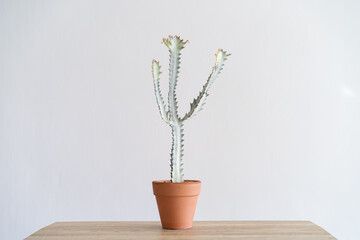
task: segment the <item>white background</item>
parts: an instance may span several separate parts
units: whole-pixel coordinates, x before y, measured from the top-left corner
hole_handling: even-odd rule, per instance
[[[57,221],[159,220],[151,185],[152,179],[169,179],[170,128],[161,120],[155,100],[150,66],[153,58],[158,59],[163,67],[162,86],[166,98],[168,53],[160,39],[170,34],[177,34],[191,42],[184,50],[178,88],[178,97],[182,116],[205,82],[214,62],[217,48],[223,48],[232,53],[221,76],[212,87],[209,99],[203,111],[185,123],[185,150],[184,163],[186,179],[201,179],[203,183],[195,220],[310,220],[324,228],[340,240],[360,240],[360,1],[354,1],[75,1],[8,1],[0,2],[0,239],[12,240],[24,238],[40,228]]]

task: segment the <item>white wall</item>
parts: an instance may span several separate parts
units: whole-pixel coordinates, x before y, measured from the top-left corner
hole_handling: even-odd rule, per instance
[[[160,118],[154,97],[150,66],[152,58],[159,59],[164,71],[161,81],[166,94],[168,57],[166,47],[159,42],[169,34],[178,34],[191,42],[184,51],[178,90],[181,114],[185,112],[207,78],[215,59],[214,54],[219,46],[232,53],[222,75],[214,85],[204,111],[185,124],[185,178],[204,181],[195,220],[310,220],[323,227],[339,239],[360,240],[360,21],[360,1],[354,1],[82,1],[9,1],[0,2],[0,232],[1,239],[20,239],[55,221],[159,220],[151,185],[152,180],[169,178],[170,129]]]

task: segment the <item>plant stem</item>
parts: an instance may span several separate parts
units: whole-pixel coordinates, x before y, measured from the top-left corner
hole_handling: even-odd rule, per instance
[[[182,125],[179,121],[178,123],[174,124],[171,125],[172,131],[172,139],[171,160],[171,181],[174,182],[183,182],[183,175],[182,170],[183,172],[182,165],[182,161],[181,161],[183,154],[183,130]]]

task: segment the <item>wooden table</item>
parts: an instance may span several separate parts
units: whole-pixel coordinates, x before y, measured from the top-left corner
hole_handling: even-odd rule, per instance
[[[154,240],[211,240],[230,240],[228,239],[247,240],[334,240],[335,238],[318,226],[308,221],[203,221],[199,222],[194,222],[192,229],[186,230],[163,230],[159,222],[56,222],[38,231],[25,239],[28,240],[125,240],[143,240],[147,239]]]

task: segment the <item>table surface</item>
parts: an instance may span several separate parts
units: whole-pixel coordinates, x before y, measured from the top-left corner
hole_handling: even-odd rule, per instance
[[[157,240],[184,240],[188,239],[195,240],[229,240],[233,239],[244,240],[326,240],[332,240],[336,239],[323,229],[309,221],[206,221],[194,222],[192,229],[184,230],[162,230],[160,222],[141,221],[137,222],[56,222],[36,232],[25,240],[121,240],[125,239],[130,240],[144,239]]]

